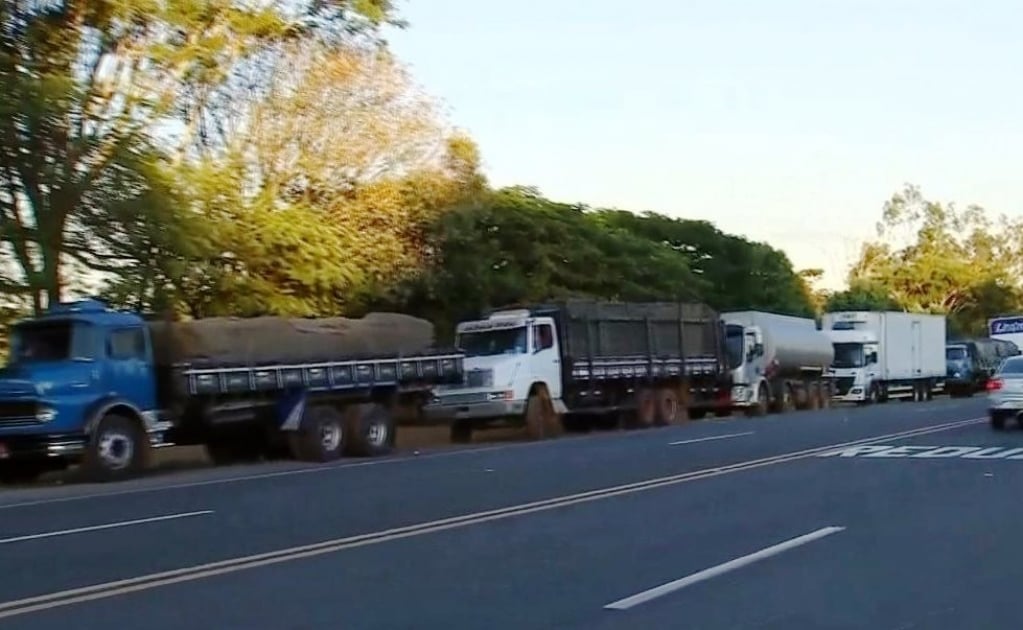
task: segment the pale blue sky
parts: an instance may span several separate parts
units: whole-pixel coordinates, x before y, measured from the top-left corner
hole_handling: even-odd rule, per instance
[[[469,131],[481,146],[487,173],[495,185],[528,184],[559,200],[712,220],[724,230],[767,241],[789,253],[797,268],[825,267],[831,285],[841,284],[863,238],[871,236],[885,199],[907,181],[921,185],[928,197],[980,205],[1013,215],[1023,211],[1023,91],[1020,72],[1023,59],[1023,3],[1006,0],[785,0],[737,1],[652,0],[630,3],[607,0],[404,0],[398,5],[410,28],[389,38],[395,51],[412,66],[417,80],[446,103],[453,122]]]

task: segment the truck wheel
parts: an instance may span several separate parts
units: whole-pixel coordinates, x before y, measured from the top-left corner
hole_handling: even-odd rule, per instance
[[[561,419],[554,409],[553,404],[546,389],[540,388],[528,397],[525,413],[525,421],[527,433],[530,439],[539,440],[560,436],[563,431]]]
[[[652,388],[644,387],[637,392],[635,398],[635,410],[633,416],[633,425],[638,428],[648,428],[655,425],[657,418],[657,408],[658,404],[656,392]]]
[[[82,463],[83,476],[88,480],[102,482],[122,480],[136,475],[148,465],[150,451],[147,436],[137,422],[118,414],[109,414],[100,421],[90,437]]]
[[[746,415],[750,417],[756,417],[765,416],[768,412],[770,408],[770,403],[768,389],[765,384],[761,383],[758,388],[757,404],[746,409]]]
[[[996,413],[992,413],[989,415],[990,425],[993,429],[1001,431],[1005,429],[1006,419],[1004,415]]]
[[[395,425],[393,415],[390,408],[386,405],[377,403],[366,403],[349,406],[346,411],[345,429],[348,437],[345,451],[348,455],[366,457],[379,456],[389,453],[394,445],[395,431]]]
[[[820,388],[818,383],[809,383],[806,388],[807,396],[807,410],[818,410],[821,405],[821,395]]]
[[[469,443],[472,441],[473,427],[471,420],[467,419],[455,419],[450,428],[450,442],[457,444]]]
[[[672,388],[662,387],[657,390],[656,411],[656,418],[655,422],[657,426],[668,426],[680,423],[685,420],[685,411],[680,404],[678,394]]]
[[[293,458],[300,461],[323,463],[340,459],[345,443],[344,419],[339,410],[331,405],[315,405],[306,408],[299,429],[288,434],[289,449]]]

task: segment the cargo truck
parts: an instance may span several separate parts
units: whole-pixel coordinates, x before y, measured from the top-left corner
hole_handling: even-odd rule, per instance
[[[11,362],[0,374],[0,475],[8,480],[28,480],[50,470],[78,462],[90,478],[104,481],[128,477],[147,466],[152,449],[171,444],[205,444],[214,461],[224,462],[276,452],[306,461],[329,461],[345,454],[374,455],[385,453],[394,445],[394,404],[429,399],[431,387],[442,382],[461,382],[462,355],[453,351],[428,351],[407,355],[347,355],[331,351],[322,334],[313,338],[324,351],[299,361],[296,348],[284,351],[291,342],[283,339],[282,360],[240,361],[208,356],[180,356],[182,340],[171,335],[172,324],[146,321],[140,315],[111,310],[98,301],[87,300],[56,306],[43,315],[13,326]],[[214,340],[249,346],[232,353],[244,357],[260,341],[249,334],[237,335],[247,320],[228,320],[214,335]]]
[[[831,374],[835,384],[835,400],[865,404],[883,402],[893,398],[906,398],[917,401],[933,399],[934,390],[943,387],[946,373],[945,349],[946,343],[946,317],[942,315],[896,312],[873,312],[857,311],[825,313],[822,318],[822,329],[832,340],[834,351]]]
[[[576,300],[559,303],[503,308],[486,314],[484,319],[459,323],[456,328],[456,346],[466,354],[463,385],[439,387],[426,410],[428,417],[450,421],[452,441],[467,442],[475,429],[504,424],[525,426],[530,438],[540,439],[561,433],[564,416],[584,422],[611,418],[614,424],[643,427],[674,424],[687,418],[688,408],[709,405],[717,396],[730,394],[725,361],[723,328],[718,313],[701,303],[617,303]]]
[[[732,388],[728,402],[731,409],[740,410],[751,416],[764,415],[770,411],[783,412],[795,409],[816,409],[828,406],[832,393],[831,378],[828,372],[835,354],[831,339],[817,328],[815,320],[760,311],[723,312]]]

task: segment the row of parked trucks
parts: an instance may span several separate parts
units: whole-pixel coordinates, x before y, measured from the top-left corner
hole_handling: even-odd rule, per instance
[[[457,325],[454,348],[373,345],[375,332],[363,332],[360,353],[330,342],[330,337],[312,337],[320,352],[312,355],[281,354],[279,358],[234,352],[232,360],[191,350],[167,334],[173,327],[88,300],[55,306],[43,315],[14,325],[10,363],[0,374],[0,477],[25,481],[49,470],[77,463],[92,479],[109,480],[132,476],[147,465],[155,448],[176,444],[202,444],[216,463],[275,456],[325,463],[345,454],[371,456],[388,453],[394,446],[397,409],[414,408],[418,420],[450,423],[452,441],[467,442],[476,430],[502,424],[524,425],[532,438],[553,437],[569,427],[600,425],[643,427],[677,424],[687,419],[738,412],[749,415],[826,407],[835,399],[867,404],[899,397],[928,400],[945,378],[945,317],[900,313],[828,313],[819,329],[815,320],[755,311],[719,313],[705,305],[693,303],[613,303],[582,300],[502,308]],[[238,334],[246,320],[229,320],[214,338],[232,348],[254,344],[254,333]]]

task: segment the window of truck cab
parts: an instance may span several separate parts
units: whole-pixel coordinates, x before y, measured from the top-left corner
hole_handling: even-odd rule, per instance
[[[850,368],[863,367],[865,364],[865,358],[864,345],[861,343],[834,343],[834,358],[832,363],[833,367],[840,368]]]
[[[964,346],[948,346],[946,349],[946,360],[963,360],[968,358],[967,348]]]
[[[519,327],[501,328],[460,332],[457,336],[456,344],[467,357],[477,357],[522,354],[527,353],[528,341],[527,329],[524,325]]]
[[[107,356],[112,359],[119,360],[144,359],[146,355],[146,342],[144,333],[141,327],[123,327],[113,329],[109,332],[107,342]]]
[[[97,355],[96,338],[96,328],[88,322],[70,319],[28,321],[14,326],[11,331],[11,348],[10,363],[52,362],[72,360],[94,360]]]

